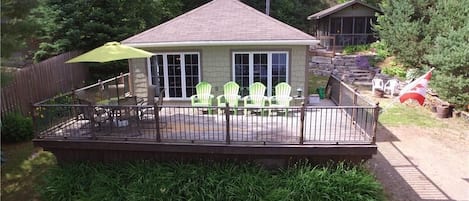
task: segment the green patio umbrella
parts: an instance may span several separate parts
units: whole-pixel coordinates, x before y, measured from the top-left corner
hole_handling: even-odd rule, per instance
[[[102,63],[111,61],[127,59],[138,58],[145,58],[152,57],[153,53],[121,44],[118,42],[108,42],[102,46],[92,50],[65,62],[66,63],[90,62],[98,62]]]
[[[81,55],[67,61],[65,63],[93,62],[98,62],[102,63],[106,62],[126,59],[141,58],[145,58],[152,57],[153,53],[121,44],[118,42],[108,42],[102,46],[94,49]],[[117,98],[119,102],[119,92],[117,78],[116,76],[116,82]]]

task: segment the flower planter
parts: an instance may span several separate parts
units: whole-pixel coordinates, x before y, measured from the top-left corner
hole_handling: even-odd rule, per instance
[[[379,89],[375,89],[374,94],[375,97],[382,98],[384,97],[384,91]]]
[[[451,115],[452,111],[452,107],[451,107],[448,105],[441,105],[437,107],[437,117],[442,118],[449,118]]]

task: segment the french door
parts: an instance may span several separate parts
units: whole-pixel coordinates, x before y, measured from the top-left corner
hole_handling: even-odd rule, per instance
[[[199,53],[163,53],[161,54],[157,54],[150,58],[150,62],[149,70],[150,74],[149,78],[152,85],[156,85],[165,88],[165,97],[172,98],[180,98],[182,99],[190,97],[196,93],[195,86],[199,83],[200,77],[200,64]]]

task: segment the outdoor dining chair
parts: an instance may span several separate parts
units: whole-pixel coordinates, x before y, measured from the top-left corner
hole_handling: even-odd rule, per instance
[[[235,108],[234,111],[235,116],[237,113],[237,111],[238,103],[241,97],[242,96],[238,95],[239,91],[239,86],[236,82],[232,81],[227,83],[224,86],[224,94],[222,95],[217,96],[217,106],[220,107],[225,107],[228,102],[228,104],[229,106]],[[219,108],[219,113],[221,113],[221,108]]]
[[[290,105],[291,100],[293,99],[290,95],[291,91],[291,87],[288,83],[284,82],[280,83],[275,86],[275,96],[273,96],[268,99],[269,101],[269,108],[284,108],[285,116],[287,116],[288,112],[288,108]],[[271,114],[272,109],[269,109],[269,117]]]
[[[244,97],[243,98],[245,110],[244,109],[244,113],[246,116],[248,111],[247,108],[260,108],[261,110],[261,115],[265,114],[264,113],[263,108],[265,105],[266,100],[267,102],[267,98],[264,94],[266,89],[265,85],[260,82],[254,82],[249,88],[249,95]]]
[[[201,82],[196,85],[196,95],[193,95],[190,97],[192,106],[201,107],[199,106],[207,107],[211,107],[214,96],[211,94],[211,90],[212,86],[210,83],[206,82]],[[212,109],[210,108],[208,108],[208,113],[210,114],[212,113]]]

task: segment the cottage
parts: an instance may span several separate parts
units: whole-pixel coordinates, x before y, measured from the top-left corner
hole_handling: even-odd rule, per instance
[[[223,85],[229,81],[236,81],[240,86],[240,95],[247,95],[249,85],[255,82],[261,82],[267,87],[266,96],[274,95],[272,90],[279,82],[287,82],[295,89],[300,88],[307,92],[306,72],[309,46],[320,42],[315,38],[303,32],[254,9],[237,0],[215,0],[162,24],[126,39],[122,43],[154,52],[154,56],[148,59],[132,59],[129,64],[134,95],[145,97],[149,86],[154,84],[158,88],[165,88],[164,100],[188,100],[191,95],[195,94],[195,87],[199,82],[204,81],[211,83],[213,87],[212,92],[215,96],[223,93]]]
[[[372,29],[372,24],[376,23],[376,13],[381,13],[380,9],[362,2],[359,0],[352,0],[321,11],[310,16],[306,19],[312,21],[312,33],[319,39],[325,39],[321,41],[321,45],[326,46],[331,46],[334,42],[336,46],[341,46],[367,44],[376,41],[376,37]]]

